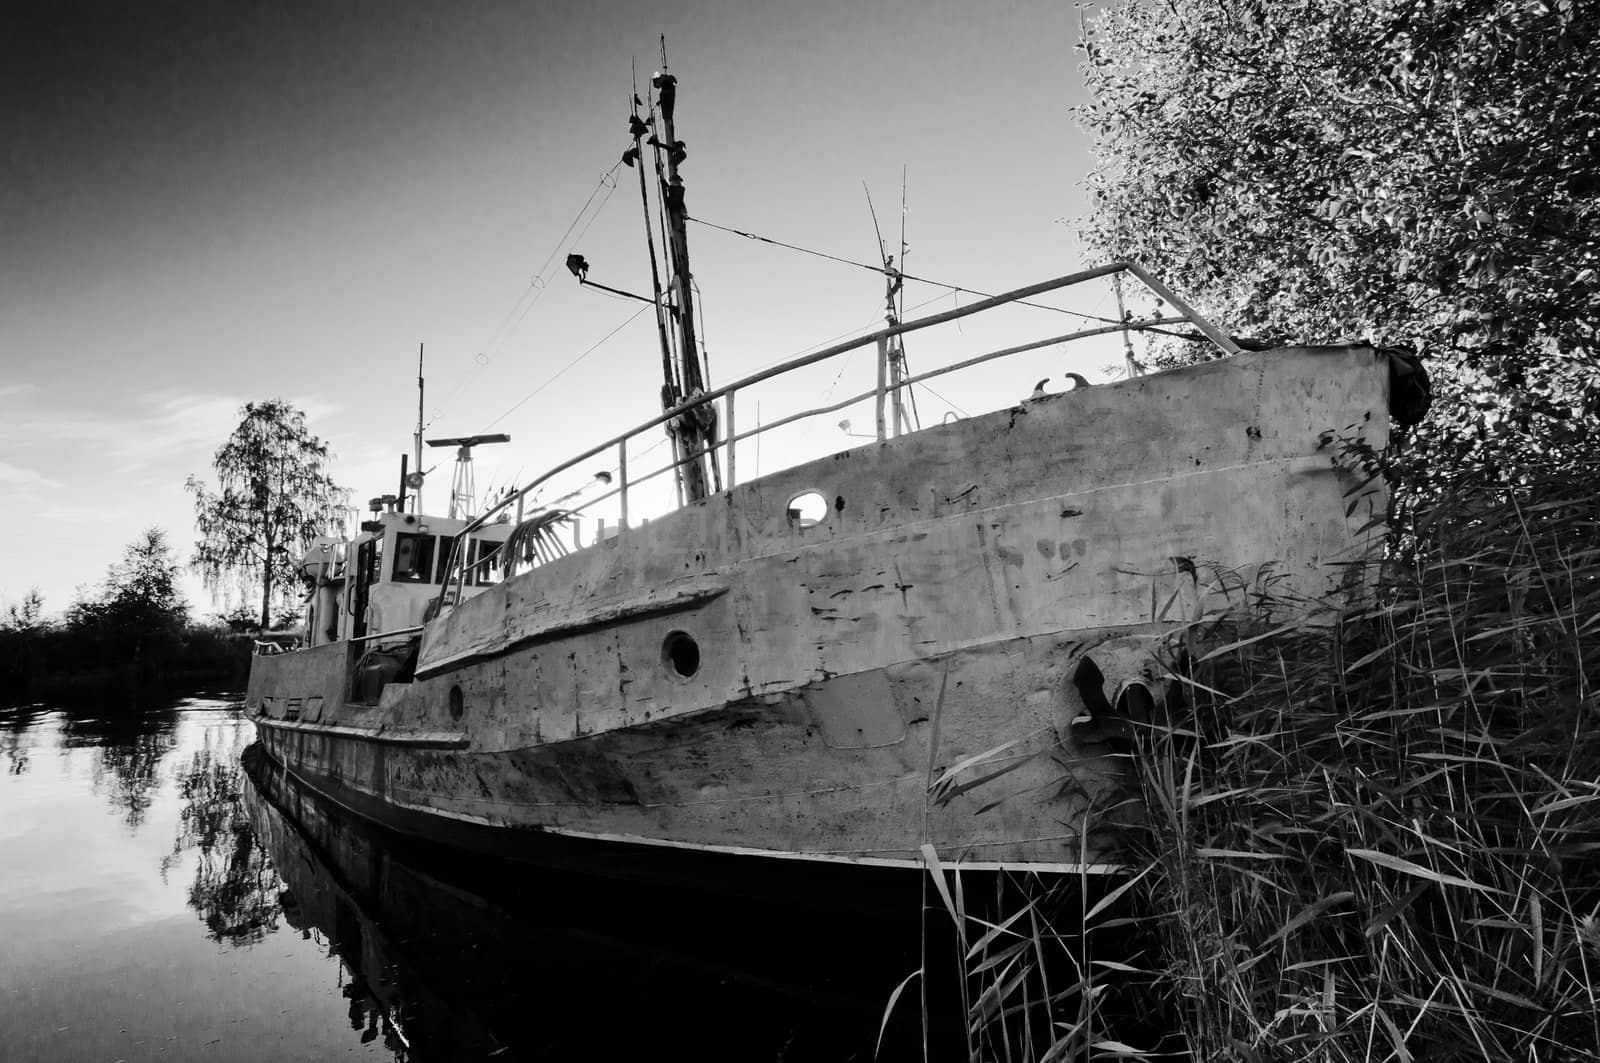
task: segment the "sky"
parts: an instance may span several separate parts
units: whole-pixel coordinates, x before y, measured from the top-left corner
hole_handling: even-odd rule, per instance
[[[161,526],[185,561],[195,538],[188,476],[206,477],[244,402],[285,397],[335,453],[332,474],[359,502],[393,490],[417,417],[416,358],[423,344],[427,437],[506,431],[512,444],[478,449],[474,471],[481,496],[652,417],[659,407],[659,353],[644,305],[578,286],[561,264],[572,249],[589,259],[590,279],[637,293],[650,288],[636,175],[618,167],[635,70],[642,86],[660,65],[660,34],[679,85],[677,117],[690,216],[861,263],[879,254],[866,191],[894,253],[904,218],[908,273],[992,293],[1070,272],[1086,262],[1072,222],[1085,211],[1090,142],[1069,111],[1085,100],[1074,47],[1080,10],[1054,0],[844,0],[628,3],[388,2],[68,2],[11,6],[0,54],[0,608],[38,587],[53,614],[96,585],[143,528]],[[867,270],[694,224],[688,236],[714,385],[881,323],[883,279]],[[1097,380],[1118,357],[1115,339],[972,382],[936,382],[918,398],[923,423],[1021,400],[1039,377],[1074,370]],[[741,427],[871,387],[874,359],[865,353],[748,400]],[[742,479],[805,455],[857,444],[872,422],[854,409],[817,420],[738,457]],[[946,340],[907,339],[914,372],[1013,335],[1069,331],[1079,319],[1044,310],[986,330],[965,323]],[[907,317],[953,308],[976,297],[908,282]],[[427,509],[443,509],[450,472],[448,451],[428,451]],[[1100,287],[1059,303],[1094,314],[1115,313]],[[198,616],[224,605],[187,574],[183,587]],[[629,462],[663,455],[650,436],[629,450]]]

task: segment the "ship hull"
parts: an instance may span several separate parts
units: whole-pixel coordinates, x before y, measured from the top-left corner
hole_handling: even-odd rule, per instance
[[[1363,589],[1348,562],[1363,551],[1384,498],[1337,460],[1341,436],[1376,450],[1387,443],[1387,362],[1370,348],[1311,348],[1255,354],[1071,393],[906,436],[762,478],[524,574],[455,608],[424,630],[414,680],[389,684],[371,705],[350,700],[357,650],[342,643],[255,661],[248,700],[269,756],[307,782],[369,818],[441,841],[529,840],[548,859],[627,871],[689,854],[737,864],[920,868],[931,853],[945,863],[1063,873],[1115,866],[1126,826],[1139,816],[1126,758],[1127,707],[1159,694],[1158,642],[1270,577],[1280,593],[1337,602]],[[831,501],[829,516],[813,527],[794,521],[791,501],[807,492]]]

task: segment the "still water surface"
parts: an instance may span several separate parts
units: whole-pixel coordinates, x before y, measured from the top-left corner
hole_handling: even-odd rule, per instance
[[[630,1058],[646,1054],[738,1059],[870,1059],[888,993],[918,962],[915,949],[863,947],[862,927],[667,899],[639,886],[563,879],[520,865],[464,860],[375,831],[269,773],[241,767],[254,729],[229,699],[192,699],[152,713],[104,715],[44,708],[0,709],[0,1060],[55,1061],[392,1059],[396,1060]],[[920,1054],[920,1037],[910,1017],[890,1024],[888,1055]]]

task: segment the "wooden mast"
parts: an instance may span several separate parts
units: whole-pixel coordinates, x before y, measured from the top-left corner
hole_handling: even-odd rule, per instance
[[[671,410],[682,399],[667,326],[667,309],[659,272],[642,153],[642,139],[650,128],[637,114],[640,103],[635,80],[635,90],[631,98],[630,134],[634,145],[623,157],[624,163],[637,170],[650,264],[655,317],[662,360],[663,382],[661,392],[662,410]],[[684,457],[678,434],[669,432],[673,447],[673,459],[676,464]],[[680,505],[683,500],[683,477],[681,473],[674,478],[678,486]]]
[[[666,215],[668,255],[671,266],[669,281],[674,299],[673,311],[680,336],[679,357],[682,392],[679,402],[691,399],[707,390],[696,337],[688,253],[684,186],[677,167],[685,156],[684,143],[676,138],[674,126],[676,78],[667,72],[664,37],[662,37],[662,69],[652,79],[660,122],[660,134],[651,141],[665,157],[665,169],[660,192]],[[689,502],[707,498],[711,492],[707,455],[716,438],[714,412],[708,405],[673,421],[680,453],[683,486]]]

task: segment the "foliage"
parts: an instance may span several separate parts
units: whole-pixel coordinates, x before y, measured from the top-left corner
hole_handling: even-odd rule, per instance
[[[1193,702],[1148,732],[1140,758],[1149,825],[1141,890],[1165,941],[1162,983],[1179,1008],[1181,1036],[1192,1059],[1574,1060],[1600,1058],[1600,736],[1593,662],[1600,651],[1600,506],[1592,492],[1600,461],[1592,457],[1574,466],[1528,467],[1525,486],[1507,489],[1482,476],[1462,477],[1416,515],[1423,540],[1407,565],[1391,564],[1375,601],[1335,619],[1279,621],[1266,613],[1211,632],[1196,665],[1174,672]]]
[[[306,429],[304,413],[279,398],[244,405],[238,426],[216,453],[213,464],[221,490],[215,494],[194,475],[185,485],[194,498],[199,536],[191,565],[213,591],[227,584],[247,595],[260,594],[259,627],[269,627],[274,604],[287,605],[295,585],[295,551],[340,521],[348,492],[334,483],[326,470],[330,455],[325,443]]]
[[[39,665],[40,643],[52,629],[43,614],[44,597],[36,587],[28,591],[21,602],[8,604],[0,618],[0,692],[9,693],[26,691]]]
[[[122,559],[111,566],[97,593],[82,592],[66,613],[66,629],[92,651],[94,661],[124,663],[136,685],[157,676],[180,642],[187,620],[187,606],[176,584],[180,567],[162,529],[151,527],[125,549]]]
[[[93,591],[81,587],[62,624],[44,618],[42,596],[35,590],[0,615],[0,705],[40,698],[62,703],[88,699],[105,708],[117,697],[132,695],[134,705],[147,695],[203,689],[239,689],[247,676],[252,640],[215,625],[191,623],[176,583],[179,567],[161,529],[151,527],[127,547],[121,560],[109,568],[107,578]]]
[[[1144,263],[1224,324],[1276,341],[1358,339],[1418,349],[1435,381],[1435,413],[1415,432],[1402,473],[1414,487],[1437,468],[1469,468],[1513,483],[1526,462],[1588,453],[1600,439],[1600,321],[1600,56],[1600,13],[1573,0],[1287,0],[1276,2],[1126,0],[1101,14],[1081,42],[1093,103],[1079,114],[1095,138],[1098,161],[1085,237],[1099,253]]]
[[[44,598],[36,586],[27,592],[21,602],[7,604],[4,615],[0,615],[0,631],[19,632],[36,631],[46,626],[43,616]]]

